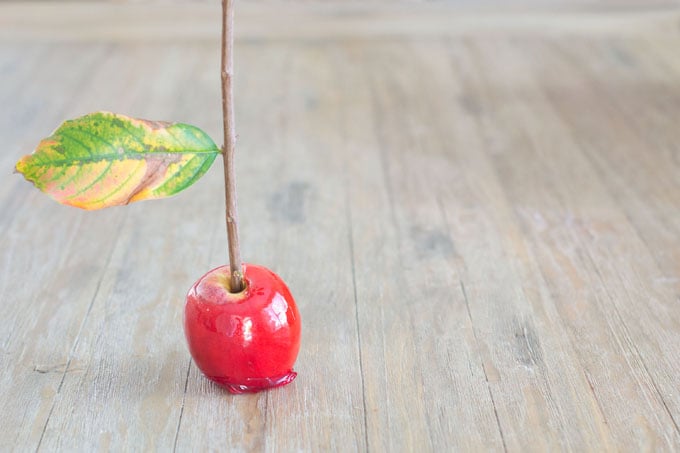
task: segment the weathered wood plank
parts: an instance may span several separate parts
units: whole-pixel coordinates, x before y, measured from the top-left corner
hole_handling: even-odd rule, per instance
[[[39,446],[48,450],[76,450],[144,448],[168,450],[173,447],[186,375],[186,354],[181,335],[181,308],[184,295],[193,278],[188,271],[193,263],[200,263],[209,246],[211,232],[201,214],[220,208],[207,196],[195,197],[188,191],[172,200],[164,200],[151,206],[141,203],[117,210],[125,219],[112,233],[100,238],[113,246],[108,265],[86,315],[86,319],[73,350],[70,364],[76,371],[66,370],[51,416]],[[176,93],[176,86],[189,86],[199,57],[191,48],[167,48],[161,53],[148,50],[123,66],[134,67],[133,61],[143,57],[148,65],[167,77],[146,88],[144,80],[138,80],[131,86],[123,80],[113,83],[121,89],[130,89],[138,95],[129,109],[143,117],[162,118],[181,116],[184,107]],[[109,86],[116,71],[105,71]],[[129,58],[130,52],[118,52],[125,58]],[[175,266],[179,259],[186,266]],[[177,210],[177,202],[185,207]]]
[[[680,233],[680,216],[670,207],[676,204],[680,190],[680,160],[674,135],[677,125],[673,111],[680,99],[677,84],[680,67],[672,58],[668,58],[668,41],[662,36],[645,40],[615,40],[604,43],[592,43],[587,47],[594,54],[589,58],[580,45],[575,51],[557,43],[542,52],[556,52],[562,57],[554,63],[556,67],[570,68],[574,73],[574,82],[591,87],[606,101],[589,110],[588,115],[576,114],[574,105],[587,91],[580,96],[562,96],[552,87],[547,87],[548,94],[584,149],[594,168],[652,253],[663,274],[657,283],[671,286],[680,292],[680,280],[672,277],[680,275],[680,249],[677,244]],[[550,74],[540,74],[542,80]],[[627,96],[620,96],[624,90]]]
[[[659,129],[667,120],[656,112],[677,97],[677,89],[671,84],[656,81],[665,75],[650,63],[638,76],[656,86],[645,95],[631,82],[630,74],[620,70],[621,60],[610,61],[606,82],[593,82],[587,68],[599,66],[598,60],[607,58],[599,52],[591,58],[584,56],[580,60],[593,89],[610,101],[604,104],[613,107],[618,114],[612,117],[610,109],[592,108],[592,114],[604,130],[599,132],[599,147],[587,139],[593,135],[583,132],[594,123],[585,124],[569,110],[573,106],[551,92],[556,111],[564,116],[570,127],[567,132],[581,145],[594,177],[601,182],[601,190],[617,201],[617,209],[606,222],[619,235],[604,234],[592,243],[587,243],[599,268],[598,274],[608,288],[614,306],[633,339],[634,348],[652,382],[653,392],[668,413],[661,420],[671,423],[668,435],[678,446],[680,431],[680,404],[675,391],[680,385],[680,371],[677,358],[680,351],[680,317],[677,308],[680,268],[678,241],[680,230],[678,203],[680,191],[680,167],[660,138]],[[630,91],[629,102],[622,102],[617,96],[621,89]],[[645,54],[631,50],[632,61]],[[656,225],[651,226],[647,216],[656,219]],[[601,81],[606,76],[601,72],[595,76]],[[656,325],[651,331],[643,326]],[[631,102],[636,105],[635,111],[631,110]]]
[[[453,169],[445,159],[438,159],[416,143],[428,129],[426,119],[412,102],[420,90],[400,84],[414,81],[410,59],[401,46],[362,43],[347,47],[336,65],[343,82],[346,102],[344,124],[348,200],[352,226],[352,239],[366,398],[369,448],[379,450],[440,450],[455,447],[469,450],[505,448],[498,425],[485,367],[479,358],[480,347],[467,311],[465,297],[452,263],[459,259],[436,198],[422,193],[424,182],[438,166],[443,172]]]
[[[500,145],[492,157],[498,173],[529,238],[534,237],[532,247],[549,286],[561,301],[557,306],[565,325],[572,329],[572,343],[582,357],[581,363],[619,449],[634,444],[639,448],[677,448],[680,433],[657,386],[663,384],[668,398],[677,361],[669,358],[677,355],[678,342],[676,322],[670,307],[675,303],[671,294],[662,294],[650,284],[656,270],[649,252],[607,191],[577,143],[581,134],[566,129],[544,98],[541,91],[528,89],[539,84],[532,72],[542,66],[527,58],[524,49],[531,45],[496,43],[492,45],[476,44],[478,71],[484,74],[482,87],[476,90],[489,107],[485,116],[485,134]],[[590,96],[580,96],[579,112],[598,110],[593,91]],[[573,71],[564,71],[565,79],[553,72],[552,83],[572,82]],[[663,329],[655,312],[659,310],[669,315]],[[511,69],[501,77],[494,69],[500,66]],[[653,332],[640,326],[651,324],[658,326]],[[588,85],[576,83],[577,89],[588,89]],[[606,127],[606,121],[599,121],[600,127]]]
[[[263,4],[244,5],[237,47],[237,165],[244,257],[280,272],[296,296],[304,321],[298,380],[293,385],[256,395],[230,396],[204,378],[191,362],[180,330],[184,295],[194,279],[226,261],[221,171],[212,171],[197,186],[173,199],[93,213],[57,206],[9,172],[15,160],[64,119],[99,109],[194,123],[221,137],[215,5],[169,5],[141,21],[118,26],[149,6],[89,5],[0,3],[0,100],[8,113],[0,128],[6,147],[0,161],[7,174],[0,189],[0,402],[0,449],[15,450],[343,450],[441,451],[446,450],[675,450],[680,448],[680,322],[677,296],[680,289],[678,115],[678,13],[671,2],[600,9],[606,0],[497,13],[461,9],[459,1],[444,5],[293,5],[285,16]]]
[[[4,193],[2,223],[3,233],[0,237],[0,248],[3,252],[0,316],[2,320],[2,391],[3,410],[0,415],[6,434],[0,438],[1,448],[35,448],[48,418],[75,340],[104,266],[109,247],[104,243],[99,248],[95,239],[97,231],[114,234],[106,225],[115,226],[115,212],[87,218],[79,212],[65,213],[65,209],[48,200],[7,170],[8,185],[12,190]],[[17,108],[10,113],[25,120],[15,122],[16,116],[9,119],[13,129],[6,134],[11,148],[23,148],[24,144],[34,142],[25,137],[35,134],[32,129],[52,128],[61,121],[62,116],[71,113],[83,104],[72,100],[83,84],[83,77],[74,77],[64,70],[30,72],[18,71],[14,73],[33,83],[10,83],[16,92],[4,99],[16,99]],[[91,46],[88,54],[76,59],[78,48],[65,48],[45,55],[39,47],[38,54],[28,51],[28,55],[40,56],[43,64],[56,66],[61,58],[74,58],[70,70],[81,76],[88,73],[105,58],[106,47]],[[10,169],[18,155],[3,154],[3,168]],[[79,240],[92,244],[89,249],[73,253]],[[53,223],[49,220],[61,217],[61,221]]]

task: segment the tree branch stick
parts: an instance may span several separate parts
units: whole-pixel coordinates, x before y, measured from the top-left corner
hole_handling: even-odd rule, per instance
[[[226,206],[226,224],[228,241],[230,269],[231,273],[230,292],[240,292],[244,287],[238,232],[237,198],[235,187],[234,152],[236,139],[234,121],[233,88],[232,84],[233,72],[233,25],[234,21],[233,0],[222,0],[222,35],[221,70],[224,143],[222,151],[224,166],[225,196]]]

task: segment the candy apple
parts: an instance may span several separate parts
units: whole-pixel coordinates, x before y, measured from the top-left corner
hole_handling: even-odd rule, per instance
[[[292,382],[297,374],[292,370],[300,347],[301,324],[299,312],[287,286],[276,274],[264,267],[250,264],[243,264],[244,289],[236,293],[230,291],[231,282],[229,265],[211,270],[197,281],[188,292],[185,307],[184,328],[190,352],[198,368],[210,379],[233,393],[255,392],[269,388],[281,386]]]

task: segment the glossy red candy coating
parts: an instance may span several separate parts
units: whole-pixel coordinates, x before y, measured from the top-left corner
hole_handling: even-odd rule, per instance
[[[265,267],[244,263],[244,275],[247,285],[245,290],[237,294],[229,292],[229,266],[223,266],[212,270],[199,279],[188,292],[185,306],[184,327],[190,352],[197,366],[207,377],[233,393],[254,392],[287,384],[295,379],[296,373],[292,370],[300,347],[301,323],[299,312],[289,290],[281,278]]]

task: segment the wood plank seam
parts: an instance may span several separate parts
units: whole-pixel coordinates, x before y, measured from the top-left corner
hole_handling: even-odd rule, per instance
[[[486,366],[482,361],[480,364],[483,371],[489,396],[491,400],[498,430],[500,435],[503,447],[503,451],[507,452],[508,450],[506,442],[497,409],[496,404],[488,377]],[[475,340],[475,346],[479,349],[479,345],[476,330],[470,309],[468,297],[463,281],[459,279],[460,289],[463,295],[468,316],[470,322],[472,327],[473,337]],[[438,200],[440,204],[440,209],[442,209],[442,215],[446,218],[445,213],[441,204],[441,200]],[[446,219],[445,223],[448,227],[448,222]],[[450,230],[449,233],[451,235]]]
[[[187,370],[186,375],[184,389],[182,397],[181,405],[174,442],[173,443],[173,452],[176,452],[177,448],[177,443],[178,439],[183,416],[188,386],[189,381],[189,377],[193,360],[191,357],[188,360]]]
[[[355,308],[355,320],[357,332],[356,338],[358,353],[362,392],[363,417],[364,427],[364,439],[366,451],[370,451],[368,436],[368,420],[366,400],[364,365],[362,352],[361,329],[359,314],[359,303],[357,291],[356,274],[355,257],[353,231],[352,221],[351,204],[349,201],[346,172],[345,173],[345,185],[344,190],[349,252],[352,277],[354,302]]]
[[[102,283],[106,275],[113,256],[119,241],[120,235],[116,235],[105,264],[102,269],[94,292],[81,323],[77,334],[74,340],[58,387],[56,393],[53,398],[51,406],[36,447],[36,451],[39,451],[57,401],[59,399],[66,376],[70,369],[71,363],[80,340],[81,335],[97,298]],[[126,222],[128,215],[127,209],[121,218],[119,226],[115,231],[119,231]]]

